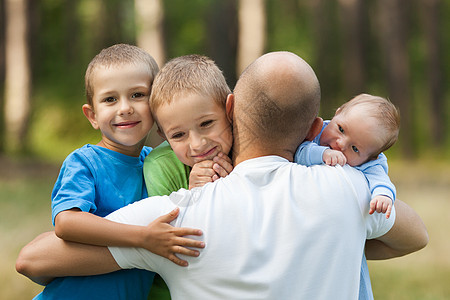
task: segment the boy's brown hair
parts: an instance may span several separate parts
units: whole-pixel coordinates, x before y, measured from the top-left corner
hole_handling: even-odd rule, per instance
[[[93,75],[97,67],[105,67],[107,68],[127,64],[142,64],[147,66],[150,77],[151,85],[159,69],[158,65],[152,56],[142,49],[136,46],[125,44],[117,44],[104,49],[93,58],[87,68],[85,75],[85,88],[87,103],[93,107],[92,99],[94,92],[94,88],[92,84]]]
[[[370,95],[371,94],[360,94],[338,108],[335,115],[343,113],[356,106],[365,106],[365,110],[368,115],[366,116],[375,118],[378,122],[379,126],[383,129],[383,133],[381,137],[382,147],[372,155],[371,159],[376,158],[382,152],[390,148],[398,139],[400,127],[400,114],[398,109],[389,100],[382,97]]]
[[[204,96],[212,98],[218,104],[222,107],[225,107],[227,95],[232,93],[226,82],[224,75],[212,59],[201,55],[187,55],[172,59],[164,65],[156,77],[153,84],[152,93],[150,99],[150,108],[153,114],[156,112],[157,108],[164,104],[170,104],[175,96],[181,93],[186,94],[200,94]]]

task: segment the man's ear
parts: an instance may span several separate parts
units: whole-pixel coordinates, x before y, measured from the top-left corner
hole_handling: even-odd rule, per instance
[[[86,117],[89,121],[94,129],[98,130],[99,128],[96,118],[96,115],[92,106],[88,104],[84,104],[82,107],[83,112]]]
[[[312,124],[308,133],[306,137],[305,136],[305,141],[312,141],[320,132],[323,126],[323,119],[319,117],[316,117]]]
[[[232,94],[228,94],[226,101],[226,115],[228,120],[232,125],[233,121],[233,117],[234,103],[234,95]]]
[[[158,124],[157,127],[157,131],[158,135],[164,139],[164,140],[168,140],[167,139],[165,135],[161,129],[160,128]]]

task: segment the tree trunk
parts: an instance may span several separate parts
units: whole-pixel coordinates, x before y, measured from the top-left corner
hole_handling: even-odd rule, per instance
[[[233,88],[236,82],[236,64],[237,28],[237,23],[236,10],[237,0],[231,0],[225,1],[219,0],[214,0],[211,4],[208,15],[207,23],[208,41],[208,52],[211,58],[213,59],[223,72],[227,81],[231,88]]]
[[[307,3],[310,7],[312,18],[312,23],[314,42],[314,60],[315,70],[321,85],[321,113],[322,117],[328,119],[333,117],[336,110],[342,103],[343,101],[339,99],[341,75],[341,69],[339,63],[342,58],[340,52],[339,30],[337,22],[335,19],[335,2],[324,0],[309,0]]]
[[[162,0],[154,0],[150,1],[142,0],[135,0],[135,10],[137,34],[136,35],[137,45],[148,52],[156,61],[159,67],[161,68],[165,62],[166,58],[164,47],[163,32],[163,20],[164,10]],[[147,145],[154,147],[160,144],[163,140],[157,132],[157,127],[155,123],[150,132],[147,141]]]
[[[25,150],[25,139],[27,131],[30,112],[30,92],[31,82],[29,59],[27,36],[27,0],[6,0],[6,31],[5,56],[6,54],[5,66],[6,70],[5,75],[5,148],[7,152],[12,153],[23,151]]]
[[[444,136],[445,120],[444,90],[443,69],[444,63],[442,55],[442,38],[441,34],[442,22],[441,12],[442,6],[440,0],[422,0],[420,8],[424,30],[424,35],[426,47],[426,68],[429,104],[431,116],[430,115],[431,129],[430,135],[434,146],[441,147],[445,144],[445,134]]]
[[[162,0],[154,0],[150,1],[142,0],[135,0],[135,10],[137,34],[137,45],[145,50],[152,55],[160,67],[164,64],[166,59],[164,50],[163,29],[163,20],[164,10]]]
[[[366,84],[366,72],[364,60],[365,48],[364,50],[366,38],[365,35],[364,9],[363,0],[339,0],[340,12],[343,36],[343,71],[344,95],[348,95],[349,98],[354,96],[362,92],[364,92]]]
[[[378,3],[378,27],[379,37],[382,53],[384,59],[386,75],[390,100],[399,107],[402,120],[399,140],[402,148],[402,153],[408,157],[411,157],[413,153],[413,133],[411,97],[409,72],[410,74],[409,61],[409,56],[407,46],[407,34],[406,30],[407,26],[407,5],[401,0],[380,0]]]
[[[248,65],[264,53],[266,38],[266,19],[265,4],[264,0],[239,0],[238,9],[238,20],[239,28],[237,60],[237,75],[238,77]]]

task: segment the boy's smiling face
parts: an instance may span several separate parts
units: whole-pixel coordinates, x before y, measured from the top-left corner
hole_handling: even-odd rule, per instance
[[[148,69],[144,66],[129,64],[109,67],[99,67],[95,69],[92,81],[94,89],[93,98],[93,107],[87,104],[83,105],[83,111],[95,129],[99,129],[102,133],[102,140],[99,145],[124,154],[134,156],[138,156],[144,144],[149,131],[153,124],[153,120],[148,103],[151,90],[151,79]]]
[[[206,96],[191,93],[189,94],[180,94],[175,96],[170,104],[165,104],[158,107],[155,113],[155,117],[164,136],[170,144],[178,159],[184,164],[192,167],[194,164],[204,160],[210,160],[220,152],[222,152],[227,155],[230,151],[232,143],[232,137],[231,126],[225,112],[225,107],[220,106],[217,102]]]

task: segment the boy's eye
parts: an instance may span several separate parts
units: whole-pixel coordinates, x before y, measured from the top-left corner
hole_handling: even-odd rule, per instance
[[[352,146],[352,149],[355,153],[359,153],[359,151],[357,147],[356,146]]]
[[[112,97],[108,97],[106,98],[102,101],[109,103],[115,102],[116,100],[116,98]]]
[[[137,93],[139,92],[135,93],[132,95],[133,100],[135,98],[140,98],[146,96],[142,93]]]
[[[199,125],[202,127],[207,127],[213,123],[213,120],[208,120],[203,122]]]
[[[344,129],[339,125],[338,124],[338,128],[341,133],[344,133]]]
[[[184,136],[184,133],[182,132],[178,132],[180,133],[176,133],[171,136],[172,139],[178,139]]]

